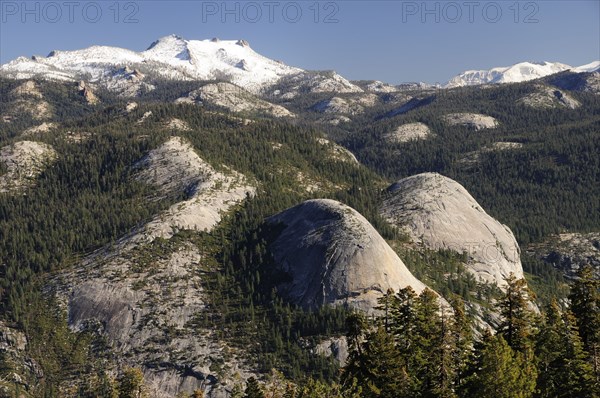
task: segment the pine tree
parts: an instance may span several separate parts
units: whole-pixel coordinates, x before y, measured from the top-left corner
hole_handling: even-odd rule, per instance
[[[362,388],[363,396],[367,398],[371,397],[392,398],[407,396],[406,388],[408,376],[400,360],[400,354],[395,346],[393,338],[386,332],[383,326],[378,326],[375,330],[367,335],[364,345],[361,363],[363,366],[360,373],[356,375],[359,384]]]
[[[564,381],[564,389],[556,396],[562,398],[597,398],[600,394],[600,387],[594,379],[594,369],[587,360],[581,338],[580,338],[576,320],[570,311],[566,311],[563,315],[563,326],[561,336],[563,341],[564,359],[562,364]]]
[[[416,342],[418,338],[416,331],[417,325],[417,303],[418,297],[414,290],[408,285],[406,288],[400,289],[391,302],[391,318],[389,326],[394,340],[395,345],[399,353],[401,364],[407,374],[407,386],[406,390],[414,392],[418,391],[419,387],[418,372],[418,366],[414,364],[417,362],[419,357]]]
[[[98,384],[97,388],[95,392],[98,397],[103,398],[118,398],[118,393],[117,388],[113,379],[105,372],[101,371],[98,375]]]
[[[452,339],[451,354],[452,361],[454,368],[454,377],[453,384],[457,390],[461,388],[464,382],[464,379],[468,370],[469,362],[473,346],[473,336],[471,322],[465,312],[465,305],[463,300],[458,297],[454,297],[451,303],[453,311],[452,321],[449,327]]]
[[[525,279],[518,279],[511,273],[505,280],[507,285],[504,297],[499,301],[498,306],[502,317],[502,321],[499,326],[498,331],[512,348],[522,353],[525,353],[532,348],[533,338],[533,329],[532,327],[533,315],[528,307],[533,294],[527,287]]]
[[[365,332],[367,325],[363,315],[357,312],[354,312],[349,315],[346,320],[346,324],[348,348],[348,358],[345,366],[342,370],[341,381],[344,388],[350,389],[356,379],[361,373],[364,366],[363,363],[363,353],[362,346]]]
[[[536,340],[536,354],[538,361],[538,379],[537,384],[538,392],[536,396],[546,398],[562,397],[567,398],[582,398],[593,397],[593,373],[591,365],[586,362],[585,355],[574,317],[569,311],[562,313],[557,303],[553,301],[549,306],[545,315],[545,321]]]
[[[247,385],[244,394],[244,398],[265,398],[265,396],[259,383],[254,377],[250,377],[247,381]]]
[[[143,374],[141,370],[137,368],[127,368],[123,373],[119,381],[118,390],[119,394],[119,398],[141,398],[147,396],[144,386],[144,379]]]
[[[577,324],[579,328],[579,333],[582,339],[585,349],[588,353],[590,362],[592,364],[596,381],[596,386],[600,385],[600,280],[594,277],[593,270],[590,266],[584,266],[578,273],[569,297],[571,302],[571,309],[577,320]]]
[[[394,292],[392,289],[388,289],[386,293],[377,300],[378,305],[375,309],[380,311],[382,313],[383,321],[386,332],[390,333],[391,327],[392,309],[394,305]]]
[[[394,338],[404,360],[408,372],[411,372],[408,361],[411,356],[410,350],[414,346],[413,341],[416,337],[415,333],[417,321],[416,301],[418,297],[412,288],[409,286],[402,289],[396,294],[396,298],[393,302],[392,313],[393,323],[391,328]]]
[[[502,335],[492,336],[488,331],[480,345],[471,375],[467,381],[467,391],[466,396],[474,398],[528,398],[532,396],[536,385],[536,370],[530,361],[526,359],[522,353],[514,351],[507,343]]]
[[[446,314],[446,310],[442,307],[441,311],[440,322],[439,335],[435,340],[435,344],[433,348],[431,361],[434,365],[431,377],[431,389],[425,392],[424,396],[444,398],[456,398],[455,388],[459,363],[454,361],[457,350],[456,341],[452,329],[452,321]]]
[[[446,324],[439,315],[440,307],[437,295],[431,289],[425,289],[417,298],[415,307],[416,313],[415,326],[413,340],[413,345],[410,350],[411,357],[409,361],[412,370],[413,384],[421,395],[425,397],[433,397],[440,393],[447,394],[450,370],[448,361],[449,357],[447,344],[449,331]]]
[[[561,370],[558,370],[559,374],[557,374],[557,368],[560,368],[560,359],[563,353],[561,345],[562,341],[561,335],[562,321],[560,311],[558,304],[554,301],[548,308],[545,314],[545,320],[537,337],[535,351],[538,362],[538,378],[537,382],[538,392],[535,396],[546,398],[556,397],[558,391],[562,386],[560,375]]]

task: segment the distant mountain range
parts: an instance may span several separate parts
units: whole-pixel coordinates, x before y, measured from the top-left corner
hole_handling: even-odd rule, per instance
[[[447,88],[488,84],[514,83],[527,81],[543,77],[568,70],[579,73],[586,72],[592,72],[600,70],[600,61],[595,61],[591,63],[577,67],[573,67],[568,65],[556,62],[543,62],[539,63],[531,62],[523,62],[507,67],[497,67],[487,70],[471,70],[463,72],[451,79],[445,86]]]
[[[334,72],[311,72],[270,59],[255,52],[246,40],[187,40],[174,34],[155,41],[142,53],[116,47],[96,46],[74,51],[53,51],[47,56],[20,57],[0,67],[0,76],[21,79],[41,77],[53,80],[85,80],[128,95],[134,95],[141,90],[153,90],[152,81],[159,79],[174,80],[218,80],[230,82],[254,93],[270,92],[277,85],[287,86],[287,93],[295,94],[299,92],[362,92],[399,91],[416,87],[439,87],[422,83],[416,84],[389,85],[376,81],[370,85],[351,82]],[[487,84],[522,82],[569,70],[576,72],[591,72],[600,70],[600,60],[576,68],[560,63],[545,62],[541,63],[525,62],[506,67],[498,67],[487,70],[469,70],[458,75],[441,87],[448,88]],[[284,95],[281,90],[270,94]]]

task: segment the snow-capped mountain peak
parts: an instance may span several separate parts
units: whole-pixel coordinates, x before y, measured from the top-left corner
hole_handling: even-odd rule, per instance
[[[580,73],[591,72],[596,72],[600,71],[600,60],[596,61],[594,61],[588,64],[573,68],[572,71]]]
[[[143,54],[144,54],[151,58],[161,59],[178,58],[185,61],[189,61],[189,53],[187,41],[181,37],[176,35],[170,35],[159,39],[151,44]]]
[[[109,86],[117,79],[123,79],[123,68],[140,71],[154,77],[173,80],[223,80],[239,85],[252,92],[258,93],[276,84],[280,79],[305,72],[301,69],[289,66],[256,53],[245,40],[187,40],[177,35],[170,35],[153,42],[145,51],[139,52],[115,47],[101,46],[93,46],[85,49],[72,51],[53,51],[46,57],[19,58],[0,67],[0,74],[12,78],[31,78],[37,76],[50,79],[73,80],[85,79]]]
[[[578,72],[591,71],[594,65],[599,66],[597,61],[577,68],[561,63],[544,61],[545,62],[523,62],[507,67],[498,67],[487,70],[469,70],[462,73],[449,80],[445,87],[447,88],[476,85],[524,82],[568,70],[572,70]]]

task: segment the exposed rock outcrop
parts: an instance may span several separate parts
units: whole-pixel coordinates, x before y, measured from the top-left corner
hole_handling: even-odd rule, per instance
[[[22,133],[25,135],[29,135],[41,133],[45,133],[57,128],[58,127],[58,123],[48,122],[44,122],[39,125],[31,127],[27,129]]]
[[[364,95],[359,95],[355,97],[345,98],[335,97],[319,102],[312,107],[313,110],[323,113],[336,114],[356,115],[364,112],[366,107],[374,106],[378,102],[378,97],[374,94],[366,94]]]
[[[125,111],[126,113],[130,113],[134,111],[134,110],[138,108],[138,103],[131,101],[127,103],[125,107]]]
[[[88,84],[87,85],[85,81],[80,81],[78,87],[79,92],[83,97],[88,104],[92,105],[96,105],[99,101],[98,97],[96,95]]]
[[[527,252],[532,254],[562,271],[567,278],[574,278],[581,267],[588,265],[592,266],[596,277],[600,279],[600,232],[592,233],[565,233],[550,237],[543,242],[532,244],[527,248]]]
[[[321,72],[303,71],[298,73],[284,77],[280,80],[274,90],[269,90],[267,94],[271,96],[278,97],[282,99],[292,99],[301,94],[310,93],[360,93],[365,90],[352,83],[334,71]]]
[[[244,176],[232,170],[226,175],[215,170],[198,156],[189,142],[179,137],[173,137],[160,147],[153,150],[135,166],[140,169],[136,178],[155,186],[158,198],[183,192],[187,194],[188,199],[173,205],[137,231],[131,236],[126,238],[126,242],[152,241],[158,237],[168,239],[178,230],[186,229],[199,231],[210,230],[220,221],[222,213],[254,192],[254,188],[248,184]]]
[[[315,351],[318,354],[323,355],[327,357],[333,357],[341,366],[345,365],[349,355],[348,343],[346,337],[342,336],[343,337],[336,337],[324,340],[316,346]]]
[[[324,120],[327,123],[336,126],[340,125],[340,124],[352,122],[352,120],[351,119],[347,117],[342,115],[338,115],[331,118],[328,118]]]
[[[465,252],[470,257],[466,267],[479,280],[497,285],[501,287],[505,285],[504,278],[512,273],[518,278],[524,277],[520,259],[520,249],[513,234],[507,226],[503,225],[487,214],[469,193],[456,181],[435,173],[425,173],[399,180],[389,188],[389,196],[384,202],[381,208],[381,214],[391,223],[407,232],[414,242],[433,250],[448,249],[461,253]]]
[[[294,117],[294,114],[282,106],[278,105],[262,100],[240,87],[230,83],[211,83],[191,92],[185,97],[180,98],[175,102],[184,103],[195,103],[206,104],[225,108],[231,112],[240,113],[253,113],[262,114],[275,117]]]
[[[416,292],[421,292],[426,286],[412,275],[397,255],[364,217],[355,210],[337,201],[321,199],[304,202],[267,219],[267,224],[280,231],[277,237],[270,243],[269,247],[279,271],[287,275],[287,281],[279,283],[278,292],[293,303],[309,308],[313,308],[324,305],[346,305],[366,311],[372,311],[376,304],[377,299],[389,289],[398,290],[410,285]]]
[[[136,164],[137,178],[156,187],[154,199],[186,193],[188,198],[172,206],[149,222],[113,245],[105,247],[85,258],[77,268],[60,275],[52,282],[53,290],[68,309],[70,327],[76,330],[99,330],[107,339],[112,350],[123,359],[118,365],[141,367],[152,396],[161,398],[172,397],[183,391],[189,393],[200,388],[208,392],[210,397],[223,397],[237,376],[246,378],[251,375],[237,351],[218,338],[214,328],[204,327],[195,323],[206,309],[207,302],[201,276],[210,271],[202,248],[185,241],[168,240],[179,230],[210,230],[220,221],[222,213],[254,191],[243,176],[233,171],[222,173],[217,171],[199,157],[190,143],[179,137],[173,137]]]
[[[52,115],[52,106],[45,100],[42,92],[40,89],[39,84],[32,80],[28,80],[18,86],[10,92],[10,96],[12,103],[3,119],[6,122],[11,122],[16,119],[26,116],[37,121],[49,119]]]
[[[363,86],[367,91],[381,93],[387,93],[399,91],[398,87],[379,81],[371,81],[373,82],[369,82]]]
[[[480,114],[472,113],[453,113],[444,116],[443,119],[448,125],[453,126],[465,126],[473,128],[476,130],[488,129],[497,127],[499,125],[498,121],[494,118],[490,116]]]
[[[562,107],[571,109],[575,109],[582,105],[575,99],[568,94],[557,89],[540,85],[536,85],[536,91],[520,99],[519,102],[525,105],[535,108],[558,108]]]
[[[411,141],[427,139],[433,135],[430,129],[426,124],[417,122],[415,123],[411,123],[405,124],[400,126],[394,130],[384,135],[384,139],[391,143],[403,143]]]
[[[138,97],[144,94],[152,91],[156,89],[154,85],[146,82],[146,75],[136,68],[126,67],[111,70],[108,79],[94,83],[103,85],[110,90],[116,93],[123,98],[127,98]]]
[[[190,131],[191,129],[187,123],[180,119],[175,118],[168,120],[165,125],[167,129],[175,131]]]
[[[547,78],[546,81],[554,86],[564,90],[588,92],[596,94],[600,94],[600,71],[588,73],[578,73],[564,72]]]
[[[25,333],[0,321],[0,356],[2,360],[3,375],[0,378],[0,396],[5,397],[20,397],[27,398],[32,397],[31,392],[33,384],[43,377],[43,373],[39,364],[29,357],[27,351],[28,342]]]
[[[18,97],[29,96],[40,99],[43,98],[43,95],[39,88],[38,84],[32,80],[28,80],[21,84],[11,91],[11,96]]]
[[[20,141],[0,149],[0,161],[5,169],[5,173],[0,176],[0,193],[11,192],[21,192],[35,184],[36,178],[42,173],[45,168],[55,160],[57,156],[56,152],[50,145],[43,143],[31,141]]]
[[[344,162],[355,164],[360,164],[354,154],[347,149],[335,143],[324,138],[317,138],[318,143],[329,148],[331,153],[332,158],[339,161]]]
[[[212,397],[228,396],[225,391],[230,388],[237,374],[245,378],[252,375],[244,366],[238,352],[217,337],[214,329],[196,325],[195,321],[206,309],[207,302],[200,277],[204,259],[198,248],[188,243],[182,243],[149,258],[144,255],[144,249],[130,248],[114,251],[107,248],[86,258],[75,270],[62,274],[52,282],[58,298],[67,305],[69,326],[74,330],[84,330],[102,334],[107,339],[110,349],[121,358],[119,367],[137,367],[143,370],[146,385],[152,397],[161,398],[173,397],[182,392],[190,393],[196,389],[203,389]]]
[[[26,99],[16,101],[13,109],[11,113],[15,118],[19,118],[22,115],[27,115],[34,120],[39,121],[48,119],[52,117],[52,107],[47,101],[43,100],[38,100]]]
[[[472,165],[477,163],[481,159],[481,155],[491,152],[507,151],[520,149],[523,148],[523,144],[516,142],[496,142],[489,145],[484,146],[478,150],[466,153],[462,158],[458,160],[458,163],[462,165]]]

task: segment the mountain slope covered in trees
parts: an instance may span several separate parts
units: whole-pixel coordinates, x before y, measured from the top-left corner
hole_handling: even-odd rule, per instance
[[[504,291],[474,278],[466,269],[466,252],[422,248],[379,214],[389,183],[415,174],[434,171],[457,181],[496,219],[510,227],[521,246],[564,232],[596,232],[600,221],[600,97],[577,86],[560,87],[581,104],[577,109],[524,107],[522,100],[551,79],[486,88],[424,89],[376,93],[334,93],[347,104],[360,104],[361,112],[346,113],[343,107],[324,114],[314,106],[335,96],[331,92],[311,91],[295,97],[270,96],[262,98],[290,109],[297,117],[282,121],[251,109],[237,114],[217,105],[173,102],[208,83],[200,81],[152,81],[155,89],[128,101],[105,88],[95,88],[96,103],[90,103],[73,82],[0,80],[0,148],[28,141],[51,147],[56,155],[21,191],[0,193],[0,295],[1,308],[0,391],[6,395],[58,397],[127,396],[140,388],[152,396],[200,393],[237,396],[359,397],[598,396],[599,286],[593,272],[584,268],[570,287],[551,265],[521,251],[521,261],[528,282],[509,277]],[[305,308],[287,300],[277,291],[287,276],[274,271],[282,260],[272,245],[281,231],[266,220],[309,199],[333,199],[353,208],[371,224],[417,279],[431,288],[418,295],[410,287],[380,292],[378,316],[365,319],[346,306]],[[223,209],[213,229],[201,230],[174,224],[168,234],[137,246],[130,254],[120,250],[124,238],[198,194],[193,188],[157,192],[154,174],[140,178],[139,161],[174,139],[189,143],[192,152],[210,166],[212,175],[237,175],[254,189]],[[122,286],[136,304],[122,314],[146,314],[132,323],[148,343],[133,350],[110,338],[103,325],[69,317],[73,296],[65,293],[65,285],[93,277],[95,272],[105,272],[104,286]],[[493,117],[498,123],[485,129],[447,123],[447,114],[476,113]],[[426,140],[391,140],[384,138],[407,123],[424,123],[431,131]],[[192,311],[182,324],[170,323],[166,309],[180,301]],[[203,343],[203,358],[188,356],[180,341]],[[324,346],[344,350],[347,344],[347,363],[325,354]],[[187,289],[196,300],[192,306],[176,293]],[[0,165],[0,178],[12,178],[6,165]],[[166,389],[159,384],[182,379]],[[536,303],[542,312],[533,311],[529,299]],[[280,82],[282,92],[294,81]],[[222,180],[209,189],[224,189]],[[355,163],[340,145],[357,157]],[[440,295],[450,304],[440,307]]]

